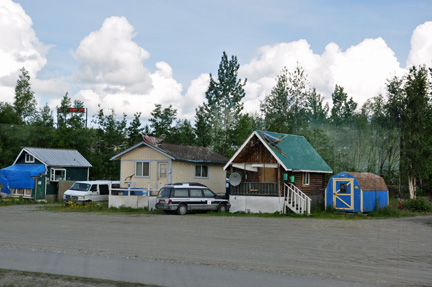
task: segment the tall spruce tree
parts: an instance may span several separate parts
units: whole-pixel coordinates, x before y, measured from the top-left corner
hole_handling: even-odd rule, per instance
[[[234,148],[233,143],[235,129],[241,113],[243,109],[243,104],[241,101],[245,95],[244,87],[246,83],[246,79],[243,80],[238,78],[239,65],[236,56],[232,56],[230,60],[225,52],[223,53],[218,71],[218,78],[214,79],[210,73],[210,81],[209,86],[205,94],[206,102],[202,107],[210,124],[210,132],[211,138],[210,147],[217,152],[223,155],[228,156]]]
[[[21,119],[24,122],[28,121],[31,117],[35,115],[37,102],[34,96],[34,92],[31,89],[30,81],[30,77],[28,71],[23,67],[20,74],[16,84],[15,91],[15,97],[13,105],[16,113]]]

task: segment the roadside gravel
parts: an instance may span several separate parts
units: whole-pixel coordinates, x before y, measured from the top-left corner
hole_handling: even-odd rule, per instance
[[[432,280],[432,251],[430,247],[432,235],[432,227],[424,223],[432,222],[432,216],[396,219],[376,220],[327,220],[288,218],[274,218],[153,215],[104,214],[49,212],[40,210],[35,206],[9,206],[0,208],[0,248],[43,251],[72,254],[83,254],[110,257],[129,258],[211,266],[240,270],[246,270],[342,280],[387,286],[428,286]]]

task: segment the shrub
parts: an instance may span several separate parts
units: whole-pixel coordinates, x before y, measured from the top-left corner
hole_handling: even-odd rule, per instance
[[[412,199],[403,203],[403,207],[412,211],[419,212],[432,212],[432,207],[430,203],[424,199],[422,198],[415,198],[417,199]]]

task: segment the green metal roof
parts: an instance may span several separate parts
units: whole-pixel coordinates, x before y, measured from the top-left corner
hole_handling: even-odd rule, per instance
[[[333,172],[329,165],[328,165],[305,138],[302,136],[264,131],[255,131],[256,135],[259,136],[262,141],[272,152],[277,158],[279,162],[289,170],[313,171],[318,172],[331,173]],[[270,144],[268,140],[264,137],[263,133],[280,139],[276,146]]]

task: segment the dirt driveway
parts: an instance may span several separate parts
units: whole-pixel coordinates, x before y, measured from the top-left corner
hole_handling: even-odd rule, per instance
[[[313,219],[191,216],[159,215],[125,215],[73,213],[56,213],[39,210],[33,206],[0,207],[0,248],[45,251],[72,254],[85,254],[109,257],[128,258],[214,266],[225,268],[297,275],[387,286],[432,286],[432,226],[424,223],[432,222],[432,216],[412,218],[377,220],[319,220]]]

